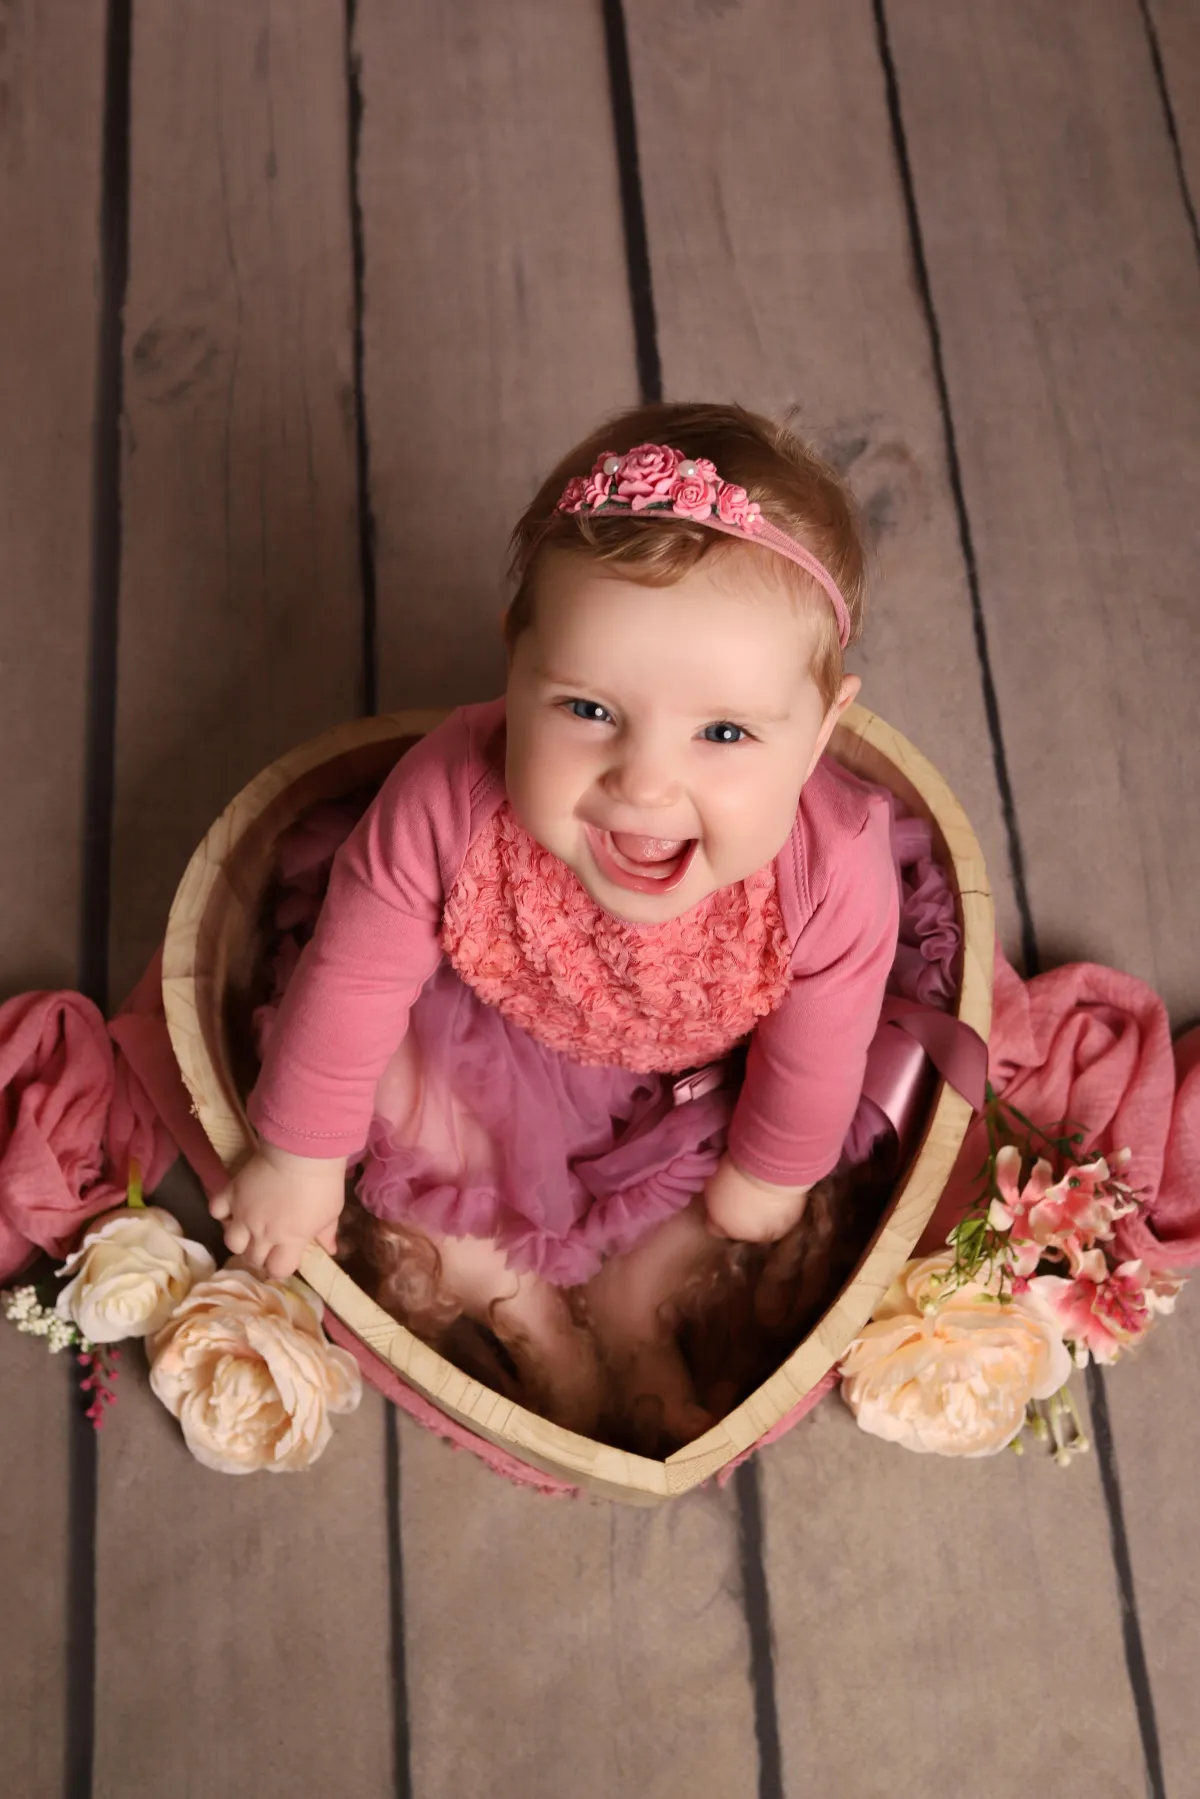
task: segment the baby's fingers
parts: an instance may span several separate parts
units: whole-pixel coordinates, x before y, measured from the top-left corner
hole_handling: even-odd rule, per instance
[[[315,1241],[332,1256],[337,1253],[337,1225],[336,1221],[316,1233]]]
[[[208,1209],[213,1219],[224,1220],[230,1216],[231,1208],[230,1188],[226,1188],[219,1193],[213,1196],[208,1205]]]
[[[250,1229],[241,1221],[230,1221],[225,1226],[223,1234],[226,1246],[232,1255],[243,1255],[247,1250],[251,1241]]]
[[[285,1279],[298,1270],[304,1246],[292,1241],[284,1243],[274,1245],[266,1254],[262,1266],[268,1275],[277,1279]]]

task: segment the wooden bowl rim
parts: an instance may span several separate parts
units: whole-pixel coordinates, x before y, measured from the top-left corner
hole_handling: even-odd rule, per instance
[[[372,1301],[321,1248],[310,1244],[300,1269],[305,1279],[366,1346],[441,1409],[528,1464],[612,1497],[652,1504],[693,1487],[745,1452],[781,1421],[839,1360],[911,1253],[940,1197],[971,1118],[970,1104],[943,1082],[938,1085],[923,1140],[857,1272],[813,1330],[766,1382],[706,1434],[662,1462],[635,1455],[569,1432],[493,1392],[453,1367]],[[202,1009],[205,978],[195,954],[214,902],[231,892],[222,872],[266,808],[313,771],[354,751],[426,734],[448,715],[448,709],[391,713],[343,724],[290,751],[259,774],[224,810],[190,860],[171,908],[164,947],[163,994],[168,1027],[180,1068],[202,1126],[227,1166],[234,1167],[253,1146],[253,1135],[240,1100],[228,1090],[226,1070],[213,1062]],[[869,779],[883,780],[916,802],[929,818],[953,876],[964,934],[963,972],[956,1016],[987,1041],[990,1027],[994,913],[983,857],[967,817],[941,774],[909,741],[877,715],[855,704],[842,716],[830,747],[839,762]]]

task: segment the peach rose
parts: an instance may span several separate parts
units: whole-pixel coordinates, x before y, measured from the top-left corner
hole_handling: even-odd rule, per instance
[[[842,1395],[863,1430],[916,1451],[974,1458],[997,1453],[1015,1439],[1024,1425],[1028,1402],[1049,1397],[1068,1382],[1072,1361],[1054,1321],[1037,1301],[1018,1295],[1002,1306],[988,1284],[977,1280],[947,1292],[954,1258],[950,1251],[907,1265],[841,1362]]]
[[[329,1414],[353,1412],[361,1400],[361,1377],[353,1357],[330,1344],[322,1331],[320,1301],[301,1283],[263,1279],[245,1269],[230,1266],[193,1288],[162,1331],[149,1342],[151,1388],[181,1424],[188,1447],[201,1464],[221,1472],[240,1474],[257,1471],[288,1472],[309,1467],[322,1454],[332,1433]]]
[[[59,1276],[73,1276],[57,1297],[57,1316],[76,1325],[82,1336],[95,1345],[148,1336],[161,1328],[195,1282],[214,1273],[214,1260],[204,1247],[183,1237],[182,1227],[171,1214],[156,1206],[117,1209],[90,1222],[81,1245],[67,1259]]]

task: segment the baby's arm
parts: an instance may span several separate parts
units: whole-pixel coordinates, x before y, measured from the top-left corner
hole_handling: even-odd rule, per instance
[[[792,950],[792,982],[780,1006],[757,1026],[749,1051],[745,1081],[730,1126],[729,1151],[706,1188],[705,1199],[712,1225],[722,1234],[744,1241],[767,1242],[782,1238],[802,1216],[811,1186],[835,1168],[860,1096],[868,1052],[877,1024],[897,941],[898,893],[886,809],[873,804],[858,835],[840,845],[820,897]]]
[[[258,1150],[209,1208],[224,1223],[226,1244],[279,1277],[295,1271],[309,1239],[334,1248],[348,1159],[359,1155],[366,1142],[379,1077],[406,1030],[410,1005],[440,960],[439,933],[447,868],[457,873],[469,841],[472,769],[467,728],[458,713],[405,756],[337,857],[313,942],[305,949],[272,1030],[260,1078],[248,1108],[259,1137]]]

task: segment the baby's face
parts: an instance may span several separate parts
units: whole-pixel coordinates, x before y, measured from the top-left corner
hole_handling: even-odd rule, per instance
[[[572,869],[595,902],[631,923],[654,924],[682,915],[718,889],[743,879],[773,860],[792,831],[800,790],[824,748],[839,713],[858,690],[857,678],[846,678],[838,704],[828,713],[810,673],[813,623],[759,567],[757,554],[704,563],[670,588],[651,588],[606,572],[584,559],[559,552],[546,555],[539,576],[534,622],[515,644],[508,683],[506,784],[511,805],[531,835]]]

